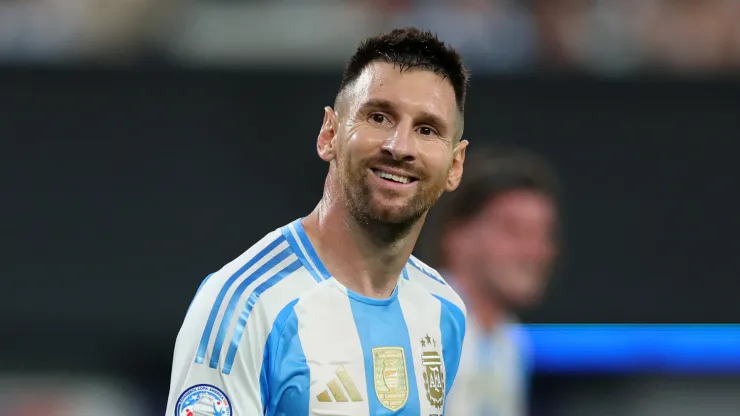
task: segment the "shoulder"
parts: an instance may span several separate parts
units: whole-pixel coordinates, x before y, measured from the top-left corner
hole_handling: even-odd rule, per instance
[[[289,245],[279,229],[269,233],[237,257],[224,265],[208,277],[199,290],[196,299],[205,302],[217,300],[222,290],[235,289],[241,284],[247,284],[256,283],[266,276],[277,271],[282,267],[288,266],[296,260]]]
[[[233,366],[260,368],[265,344],[270,333],[286,321],[285,315],[290,312],[296,301],[316,287],[318,281],[315,273],[310,272],[301,249],[289,237],[291,231],[284,226],[269,233],[240,255],[206,278],[196,293],[179,332],[176,347],[176,356],[191,362],[193,356],[195,365],[204,364],[214,369],[219,369],[225,374],[230,374]]]
[[[447,282],[439,272],[426,264],[415,256],[410,256],[405,272],[410,283],[420,286],[425,291],[439,299],[445,307],[461,314],[463,319],[467,316],[467,312],[466,307],[462,299],[458,294]]]
[[[240,255],[207,277],[196,294],[186,319],[197,322],[207,319],[207,326],[214,325],[213,320],[223,320],[227,328],[231,328],[232,320],[256,320],[270,326],[280,311],[303,294],[311,290],[317,283],[315,276],[306,269],[304,257],[286,233],[285,226],[270,232]],[[244,325],[245,321],[238,324]]]

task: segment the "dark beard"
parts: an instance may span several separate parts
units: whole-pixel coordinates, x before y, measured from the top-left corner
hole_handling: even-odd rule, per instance
[[[442,194],[442,188],[433,196],[431,189],[419,189],[418,194],[408,202],[408,205],[395,212],[373,212],[372,199],[372,193],[366,181],[367,164],[363,163],[357,170],[344,170],[348,167],[338,163],[338,171],[345,171],[341,174],[343,191],[347,204],[349,213],[353,220],[364,229],[367,234],[379,245],[387,245],[400,240],[409,234],[413,228],[422,218],[428,210]],[[401,164],[392,160],[384,160],[385,165],[403,168]]]
[[[367,212],[353,207],[349,211],[356,223],[362,227],[368,235],[372,236],[377,245],[388,245],[400,240],[408,235],[423,215],[423,213],[416,213],[400,221],[392,222],[384,221],[378,218],[374,218]]]
[[[412,229],[423,216],[428,209],[423,202],[424,198],[423,194],[409,201],[409,206],[402,215],[391,214],[387,216],[379,215],[372,212],[371,192],[367,185],[362,177],[358,177],[343,184],[344,191],[348,206],[348,211],[354,221],[364,229],[368,235],[372,237],[378,245],[387,245],[397,241],[408,235]]]

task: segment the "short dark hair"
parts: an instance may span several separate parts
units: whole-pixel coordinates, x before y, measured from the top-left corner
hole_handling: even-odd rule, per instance
[[[560,192],[559,180],[555,171],[543,157],[531,151],[521,148],[498,145],[479,145],[467,153],[462,180],[457,190],[447,195],[440,208],[440,224],[453,224],[473,218],[492,200],[505,193],[522,190],[536,192],[544,195],[557,204]]]
[[[363,41],[346,64],[339,90],[339,94],[350,84],[358,78],[362,72],[370,63],[378,61],[391,63],[398,66],[402,71],[417,68],[424,69],[435,73],[449,80],[453,87],[455,93],[457,106],[460,112],[464,113],[467,86],[469,81],[469,72],[465,67],[459,54],[451,47],[443,42],[432,32],[413,28],[403,28],[369,38]]]

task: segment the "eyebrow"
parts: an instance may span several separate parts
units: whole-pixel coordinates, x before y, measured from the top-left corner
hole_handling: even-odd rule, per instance
[[[436,114],[426,111],[420,111],[414,118],[417,123],[429,124],[440,130],[440,134],[446,134],[447,130],[451,128],[447,124],[443,118]],[[393,102],[383,99],[370,99],[360,106],[360,110],[379,109],[377,110],[385,111],[392,113],[396,112],[397,107]]]

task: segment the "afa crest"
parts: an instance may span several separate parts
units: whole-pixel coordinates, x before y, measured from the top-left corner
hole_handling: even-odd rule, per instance
[[[438,409],[442,409],[444,404],[445,386],[445,375],[442,366],[442,358],[437,348],[437,341],[428,335],[422,338],[421,343],[423,349],[422,358],[422,364],[425,369],[423,375],[427,399],[432,406]]]
[[[372,350],[373,358],[373,368],[375,392],[380,403],[389,410],[395,411],[403,407],[407,403],[409,391],[407,370],[404,349],[401,347],[379,347]]]

